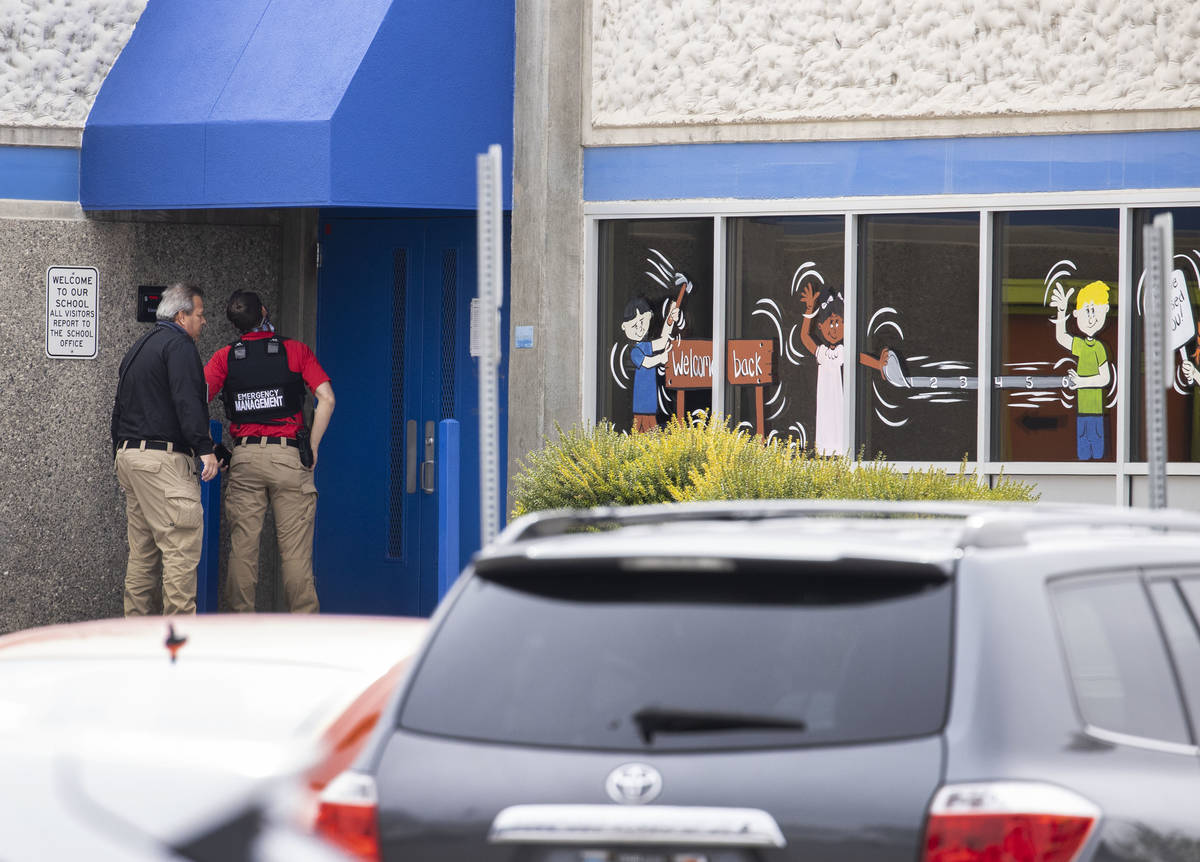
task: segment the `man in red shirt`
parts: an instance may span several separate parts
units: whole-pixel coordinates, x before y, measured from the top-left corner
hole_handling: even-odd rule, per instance
[[[282,580],[290,612],[319,612],[312,565],[316,496],[314,473],[319,447],[334,408],[334,395],[329,378],[308,346],[293,339],[277,336],[257,293],[236,290],[227,302],[226,315],[242,337],[216,352],[204,368],[210,401],[221,393],[234,444],[228,470],[225,504],[231,531],[231,546],[228,564],[229,599],[234,612],[254,612],[260,539],[267,504],[272,505],[281,560]],[[311,432],[306,429],[302,410],[307,388],[316,397]],[[311,463],[302,463],[302,451],[307,455],[306,434],[311,444]]]

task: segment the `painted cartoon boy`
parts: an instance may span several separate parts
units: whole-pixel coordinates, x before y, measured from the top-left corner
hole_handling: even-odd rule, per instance
[[[655,368],[667,362],[672,347],[671,332],[678,317],[676,303],[672,303],[659,337],[651,341],[645,339],[650,327],[652,310],[645,297],[637,296],[625,305],[621,327],[625,335],[634,345],[631,351],[631,358],[635,366],[633,393],[634,431],[644,432],[657,428],[657,377]]]
[[[1056,283],[1050,304],[1059,311],[1054,320],[1057,342],[1076,356],[1076,368],[1068,373],[1070,386],[1077,391],[1077,455],[1080,460],[1095,460],[1104,458],[1105,444],[1103,409],[1103,394],[1111,379],[1111,371],[1104,344],[1094,336],[1104,326],[1109,310],[1109,288],[1103,281],[1094,281],[1081,289],[1077,297],[1074,317],[1083,337],[1069,335],[1066,330],[1066,316],[1071,292]]]

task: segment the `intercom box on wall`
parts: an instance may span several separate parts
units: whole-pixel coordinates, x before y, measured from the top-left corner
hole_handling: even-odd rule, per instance
[[[144,286],[138,286],[136,313],[137,322],[154,322],[156,318],[156,312],[159,301],[165,288],[161,286]]]

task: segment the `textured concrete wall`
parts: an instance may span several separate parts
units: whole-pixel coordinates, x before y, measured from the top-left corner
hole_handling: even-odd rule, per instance
[[[859,0],[838,4],[804,0],[592,0],[590,117],[595,128],[620,127],[1030,115],[1081,112],[1173,111],[1200,107],[1200,17],[1194,0],[1010,0],[1004,3],[928,0],[900,4],[887,0]]]
[[[582,128],[582,3],[553,0],[517,0],[516,87],[514,126],[513,218],[510,326],[534,325],[534,348],[517,349],[510,336],[508,442],[510,476],[518,460],[541,445],[543,437],[557,422],[566,428],[579,422],[583,403],[578,374],[581,366],[582,322],[588,317],[583,306]]]
[[[279,303],[280,238],[278,226],[28,219],[4,219],[0,221],[0,410],[5,425],[0,437],[0,633],[39,624],[121,615],[126,551],[124,501],[111,467],[109,427],[118,364],[129,346],[148,325],[134,320],[136,285],[192,280],[205,289],[209,323],[198,346],[203,360],[234,336],[223,314],[224,301],[233,289],[256,289],[273,308]],[[48,359],[45,354],[46,268],[53,265],[94,266],[100,271],[100,315],[98,357],[93,360]],[[272,560],[267,553],[261,587],[269,608]]]

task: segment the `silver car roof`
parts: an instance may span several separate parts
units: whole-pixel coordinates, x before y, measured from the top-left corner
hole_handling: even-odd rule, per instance
[[[1200,533],[1200,518],[1193,513],[1168,510],[1155,511],[1095,505],[950,503],[813,500],[767,500],[693,503],[538,512],[516,520],[477,556],[478,565],[514,560],[593,559],[643,560],[658,565],[665,559],[688,560],[692,566],[723,559],[834,561],[860,560],[934,566],[948,572],[967,549],[1014,548],[1036,541],[1038,535],[1052,529],[1057,540],[1072,533],[1095,540],[1129,533]]]

